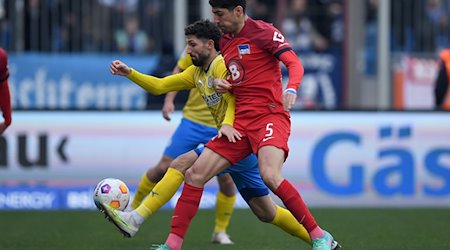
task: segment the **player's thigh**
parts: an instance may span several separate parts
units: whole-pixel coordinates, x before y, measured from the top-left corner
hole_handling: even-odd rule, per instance
[[[192,167],[187,170],[185,177],[185,182],[193,185],[202,186],[213,177],[225,169],[230,166],[230,162],[222,156],[207,148],[205,148],[198,159],[195,162]]]
[[[183,118],[171,138],[168,145],[164,151],[164,155],[174,158],[178,157],[180,155],[196,148],[202,144],[206,144],[213,136],[217,135],[217,129],[212,127],[207,126],[191,121],[187,119]]]
[[[284,151],[274,146],[265,146],[260,148],[258,152],[258,162],[261,176],[266,184],[271,190],[275,190],[276,188],[282,180],[281,172],[284,160]]]

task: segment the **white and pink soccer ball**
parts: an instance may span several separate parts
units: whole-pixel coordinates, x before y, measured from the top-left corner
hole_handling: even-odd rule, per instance
[[[97,185],[94,191],[93,199],[95,204],[98,209],[102,209],[101,208],[100,204],[104,204],[108,205],[113,208],[123,211],[127,206],[129,202],[130,198],[130,192],[126,184],[122,181],[118,179],[114,178],[107,178],[100,181]]]

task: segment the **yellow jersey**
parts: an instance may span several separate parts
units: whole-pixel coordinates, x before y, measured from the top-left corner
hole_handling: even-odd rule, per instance
[[[158,95],[173,91],[176,91],[190,89],[197,89],[202,103],[206,106],[209,111],[209,115],[213,120],[215,127],[220,128],[222,124],[227,124],[232,126],[234,121],[234,115],[235,101],[234,96],[228,93],[224,94],[220,94],[216,92],[212,84],[214,79],[219,78],[226,78],[227,74],[227,71],[223,57],[219,55],[214,59],[206,70],[201,67],[190,65],[187,69],[180,73],[161,78],[143,74],[133,69],[127,77],[134,82],[152,94]]]
[[[188,98],[183,109],[183,116],[188,119],[197,123],[208,126],[215,127],[215,122],[202,97],[196,88],[190,90]],[[192,65],[192,60],[189,54],[184,51],[177,63],[178,67],[183,71],[187,69],[188,67]]]

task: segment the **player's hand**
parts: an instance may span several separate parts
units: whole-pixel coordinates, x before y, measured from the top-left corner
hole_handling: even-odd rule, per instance
[[[173,102],[169,101],[165,101],[162,110],[162,114],[165,120],[170,121],[171,119],[170,114],[174,112],[175,108],[175,106]]]
[[[7,126],[5,122],[1,122],[0,125],[0,135],[2,135],[8,126]]]
[[[131,72],[131,69],[126,64],[119,60],[115,60],[111,63],[110,68],[110,72],[114,75],[128,76]]]
[[[215,89],[217,92],[222,94],[228,92],[232,87],[231,83],[230,83],[226,80],[221,78],[217,78],[213,80],[213,85]]]
[[[289,111],[292,107],[296,100],[297,96],[296,94],[288,92],[285,92],[283,95],[283,106],[284,110]]]
[[[233,127],[229,125],[225,124],[224,123],[218,132],[218,138],[222,138],[220,137],[225,136],[228,138],[229,142],[231,142],[235,143],[237,139],[238,140],[241,140],[241,134]]]

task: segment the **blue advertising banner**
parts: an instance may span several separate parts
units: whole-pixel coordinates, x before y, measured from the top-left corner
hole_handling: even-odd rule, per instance
[[[289,156],[283,164],[283,175],[298,189],[310,207],[450,207],[450,116],[443,112],[291,112],[291,134],[289,140]],[[171,123],[164,120],[159,111],[121,112],[22,112],[14,112],[13,124],[0,138],[0,209],[49,209],[55,207],[65,209],[92,207],[92,192],[97,183],[104,178],[117,178],[123,180],[131,189],[137,185],[143,173],[160,159],[163,152],[181,118],[181,112],[174,112]],[[217,180],[212,180],[206,187],[217,190]],[[214,195],[204,196],[207,204],[214,203]]]
[[[113,60],[120,59],[132,67],[144,73],[150,73],[156,67],[159,57],[155,55],[135,56],[116,54],[10,54],[9,63],[10,76],[9,81],[12,94],[12,106],[17,109],[54,109],[58,110],[71,109],[116,109],[129,110],[144,109],[146,101],[145,91],[125,78],[111,75],[109,65]]]
[[[141,110],[146,108],[146,92],[125,78],[111,75],[109,71],[109,64],[116,59],[120,59],[132,67],[144,73],[151,73],[156,67],[159,59],[157,55],[134,56],[119,54],[39,54],[28,53],[24,54],[11,54],[9,62],[10,74],[10,86],[12,94],[12,104],[15,109],[76,110],[94,109],[103,110]],[[317,108],[332,109],[339,108],[341,104],[342,88],[341,57],[340,53],[308,53],[298,54],[306,71],[300,88],[298,100],[294,107],[299,108],[313,109]],[[285,82],[289,78],[284,77]],[[286,77],[288,72],[284,71]]]
[[[93,199],[95,185],[85,185],[87,186],[65,187],[47,187],[43,186],[5,187],[0,186],[0,210],[68,210],[91,209],[96,209]],[[218,190],[218,186],[207,186],[204,191],[200,204],[200,208],[205,209],[210,209],[215,208],[216,196]],[[169,202],[164,205],[161,209],[173,209],[181,195],[182,186]],[[238,195],[235,205],[236,208],[248,208],[248,206],[242,197]],[[132,198],[137,186],[130,186],[131,196]]]

